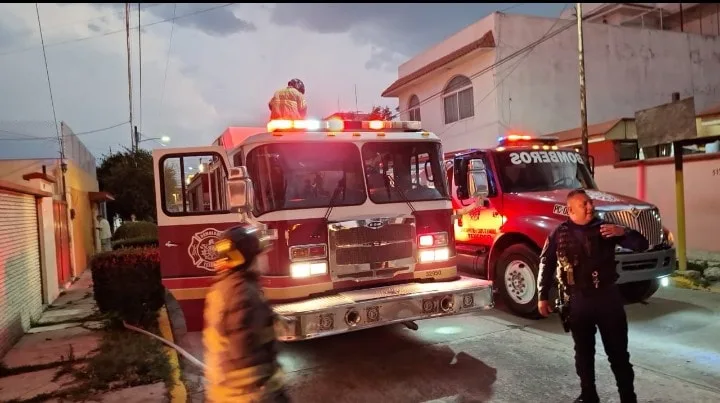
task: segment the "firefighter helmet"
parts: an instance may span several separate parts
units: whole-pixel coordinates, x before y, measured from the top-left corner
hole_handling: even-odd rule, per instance
[[[288,87],[294,88],[300,92],[300,93],[305,94],[305,88],[304,83],[300,79],[294,78],[288,82]]]
[[[245,269],[250,266],[257,256],[263,252],[269,245],[267,241],[260,238],[258,230],[256,227],[248,225],[240,225],[229,229],[223,232],[219,239],[215,244],[215,249],[217,253],[217,258],[215,262],[215,267],[217,271],[222,271],[232,269]]]

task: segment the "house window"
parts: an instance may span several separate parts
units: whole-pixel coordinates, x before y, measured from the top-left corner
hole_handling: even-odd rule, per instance
[[[420,103],[419,98],[415,95],[411,95],[408,105],[409,121],[421,121],[420,107]]]
[[[474,101],[472,83],[469,78],[462,76],[455,76],[448,84],[443,92],[443,97],[445,124],[449,124],[454,122],[474,116]]]
[[[617,141],[615,144],[617,156],[617,161],[624,161],[635,160],[639,159],[639,151],[638,144],[636,140],[629,140],[627,141]]]

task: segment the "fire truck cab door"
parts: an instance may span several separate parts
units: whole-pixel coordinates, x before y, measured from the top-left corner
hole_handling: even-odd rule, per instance
[[[153,157],[160,257],[163,278],[183,278],[212,276],[215,257],[214,244],[222,232],[238,222],[238,215],[230,212],[226,183],[230,165],[225,151],[221,146],[182,148],[171,149],[165,148],[153,150]]]

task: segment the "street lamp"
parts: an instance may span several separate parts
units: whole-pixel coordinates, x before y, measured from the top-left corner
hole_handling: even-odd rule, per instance
[[[135,142],[134,147],[136,151],[140,143],[146,141],[150,140],[155,141],[161,145],[161,146],[165,147],[167,143],[171,140],[169,136],[165,135],[158,137],[146,138],[142,138],[142,134],[138,130],[136,125],[134,128]]]

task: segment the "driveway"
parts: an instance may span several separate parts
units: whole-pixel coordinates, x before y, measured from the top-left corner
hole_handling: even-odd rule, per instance
[[[577,379],[574,372],[572,343],[569,335],[563,332],[557,317],[536,321],[515,317],[500,307],[484,313],[421,321],[417,332],[399,325],[291,344],[283,344],[280,360],[287,374],[291,394],[295,402],[321,403],[362,402],[380,403],[403,402],[571,402],[578,394]],[[636,304],[627,307],[630,323],[630,352],[636,371],[636,389],[641,402],[720,402],[720,294],[669,288],[661,290],[646,305]],[[599,392],[604,402],[618,401],[612,376],[598,336],[597,376]],[[194,356],[201,357],[200,333],[190,333],[181,342]],[[198,384],[193,387],[199,400]]]

